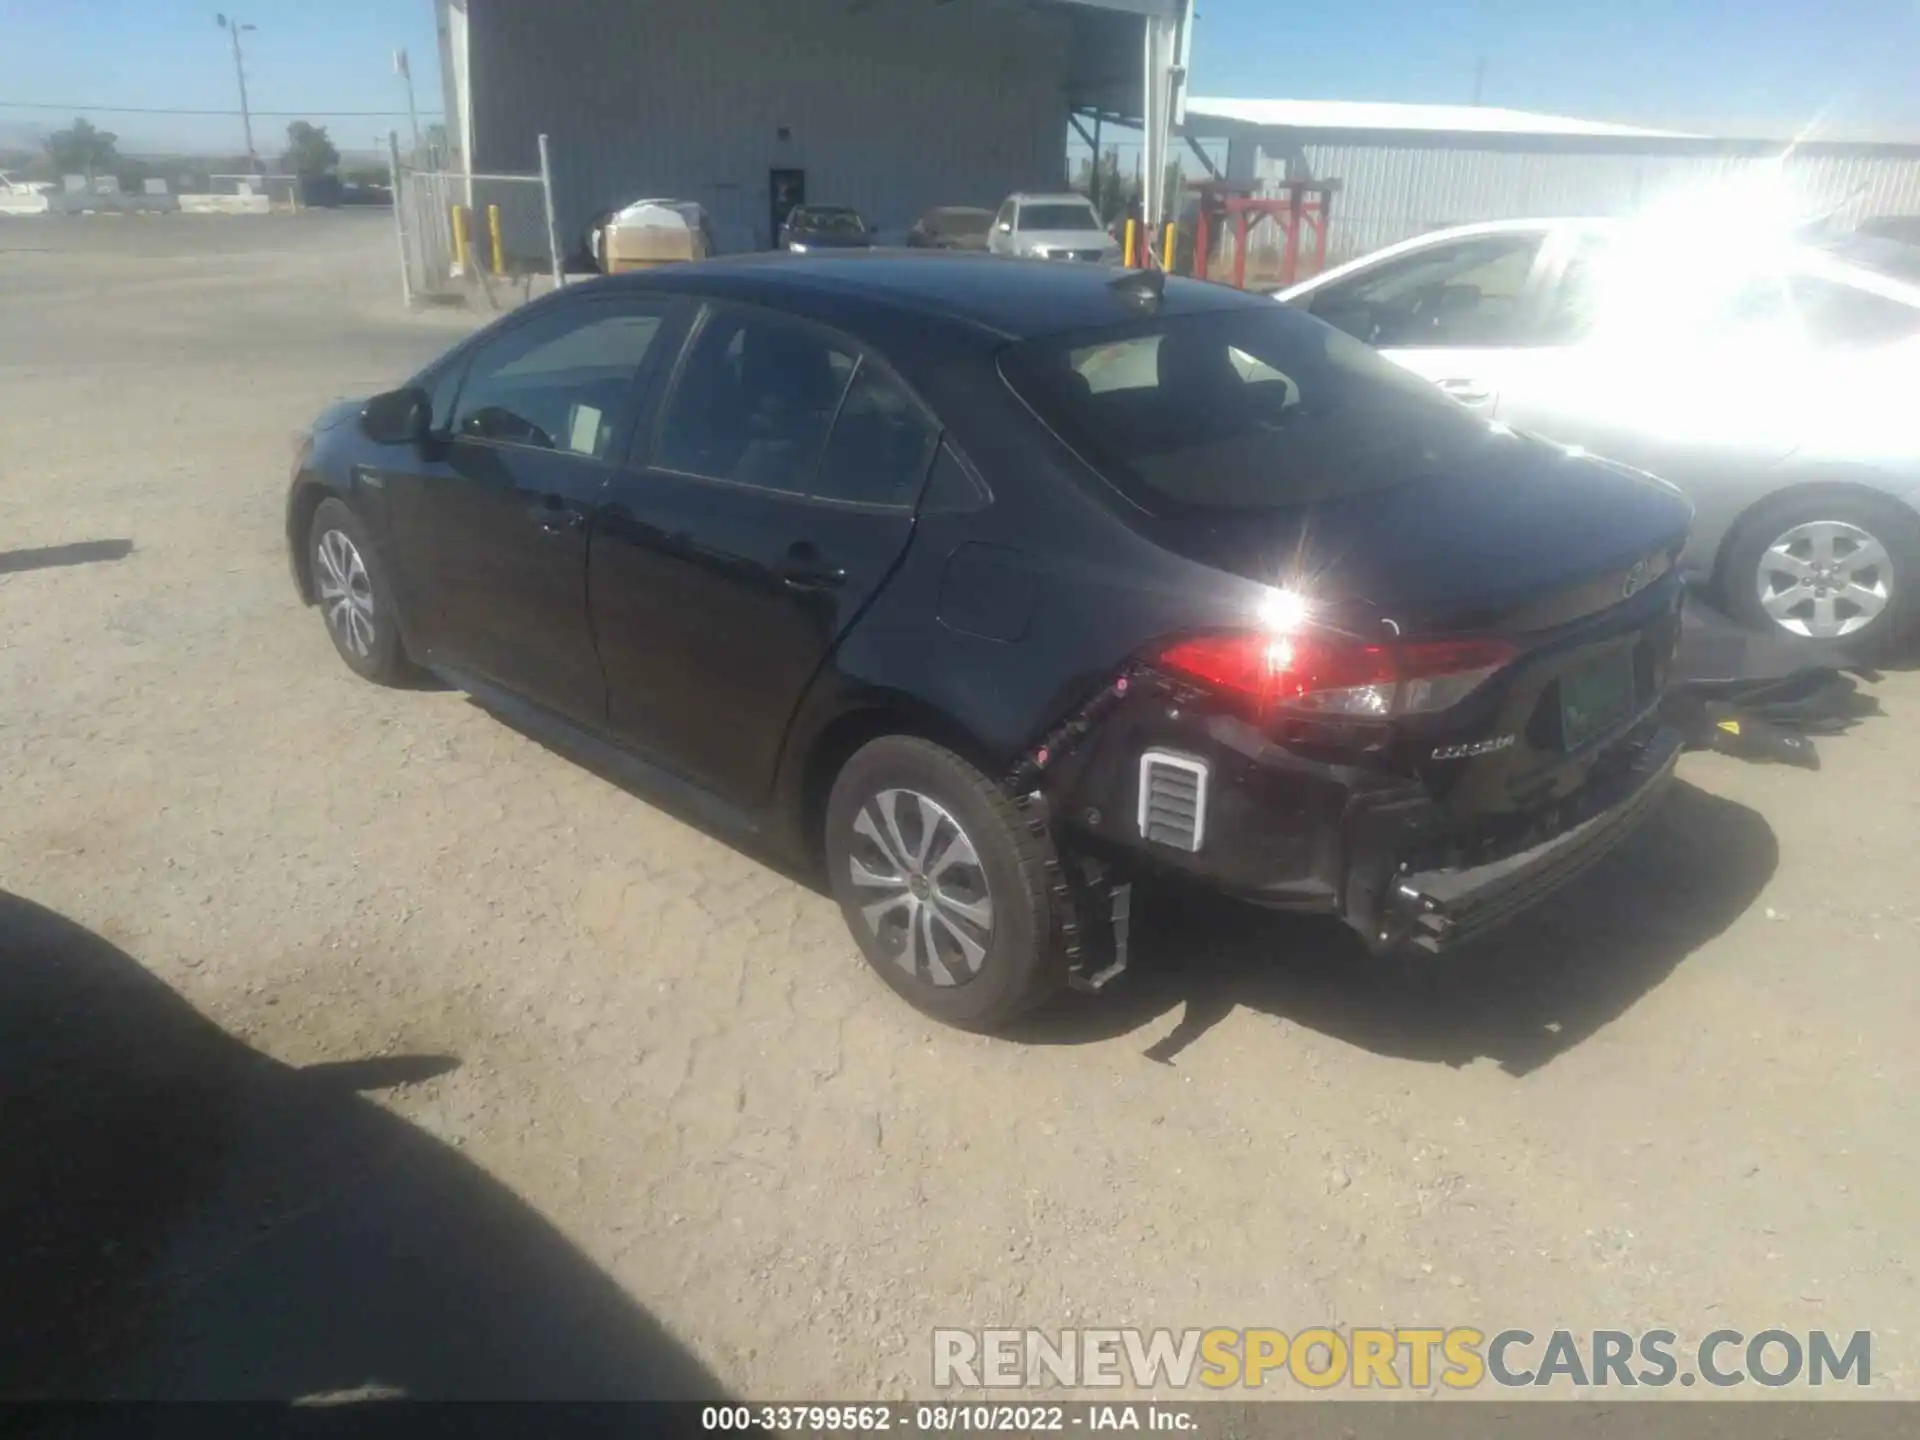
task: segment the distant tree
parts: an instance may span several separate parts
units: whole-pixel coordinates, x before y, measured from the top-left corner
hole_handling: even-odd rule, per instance
[[[72,126],[48,137],[44,143],[49,158],[60,174],[83,174],[91,180],[99,173],[112,170],[117,162],[117,134],[100,130],[83,118],[76,118]]]
[[[1110,225],[1123,214],[1134,189],[1132,178],[1121,176],[1118,148],[1108,147],[1099,158],[1098,169],[1099,212],[1103,223]],[[1095,164],[1092,156],[1081,161],[1074,188],[1090,196],[1094,194]]]
[[[305,121],[294,121],[287,126],[288,147],[282,158],[285,169],[303,178],[329,174],[338,164],[341,156],[328,137],[326,127],[313,125]]]
[[[114,168],[122,190],[131,193],[137,193],[143,189],[145,181],[155,174],[154,168],[148,163],[138,159],[120,158]]]
[[[1131,214],[1137,216],[1140,199],[1140,187],[1136,175],[1121,173],[1118,149],[1109,147],[1099,160],[1099,208],[1103,223],[1111,225]],[[1179,158],[1169,160],[1165,174],[1163,193],[1168,220],[1179,216],[1188,196],[1184,166]],[[1092,157],[1081,159],[1073,187],[1090,197],[1095,170]]]

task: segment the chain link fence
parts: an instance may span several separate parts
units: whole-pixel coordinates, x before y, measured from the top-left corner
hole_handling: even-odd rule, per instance
[[[405,302],[410,306],[477,303],[501,310],[561,283],[563,258],[556,225],[546,136],[540,136],[541,171],[531,176],[417,168],[402,161],[395,141],[390,138],[390,160],[394,177],[394,212]]]

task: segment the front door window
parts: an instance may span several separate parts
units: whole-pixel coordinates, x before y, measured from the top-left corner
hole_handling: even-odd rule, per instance
[[[1527,308],[1530,281],[1543,239],[1535,233],[1504,233],[1460,239],[1411,252],[1325,287],[1312,298],[1308,308],[1316,317],[1368,343],[1384,349],[1506,347],[1531,343],[1535,337]]]

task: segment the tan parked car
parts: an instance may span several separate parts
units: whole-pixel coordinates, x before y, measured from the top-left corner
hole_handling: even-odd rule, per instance
[[[666,199],[639,200],[597,222],[589,232],[588,245],[595,267],[603,273],[614,274],[711,257],[717,250],[709,217],[699,203]]]

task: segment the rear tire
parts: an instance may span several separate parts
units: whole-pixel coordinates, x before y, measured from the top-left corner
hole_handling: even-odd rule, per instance
[[[1722,573],[1723,599],[1736,620],[1806,653],[1810,662],[1864,660],[1883,656],[1911,637],[1920,618],[1920,518],[1893,502],[1864,495],[1787,494],[1765,503],[1743,522],[1727,545]]]
[[[398,630],[392,594],[383,563],[359,517],[341,500],[329,497],[317,507],[309,530],[308,559],[316,602],[339,657],[361,678],[387,685],[402,683],[412,671]]]
[[[866,744],[840,770],[826,808],[824,850],[835,894],[850,930],[867,961],[888,985],[921,1012],[957,1027],[984,1031],[1002,1027],[1065,986],[1066,960],[1055,940],[1048,886],[1052,848],[1045,834],[1037,835],[995,783],[953,752],[917,737],[887,736]]]

